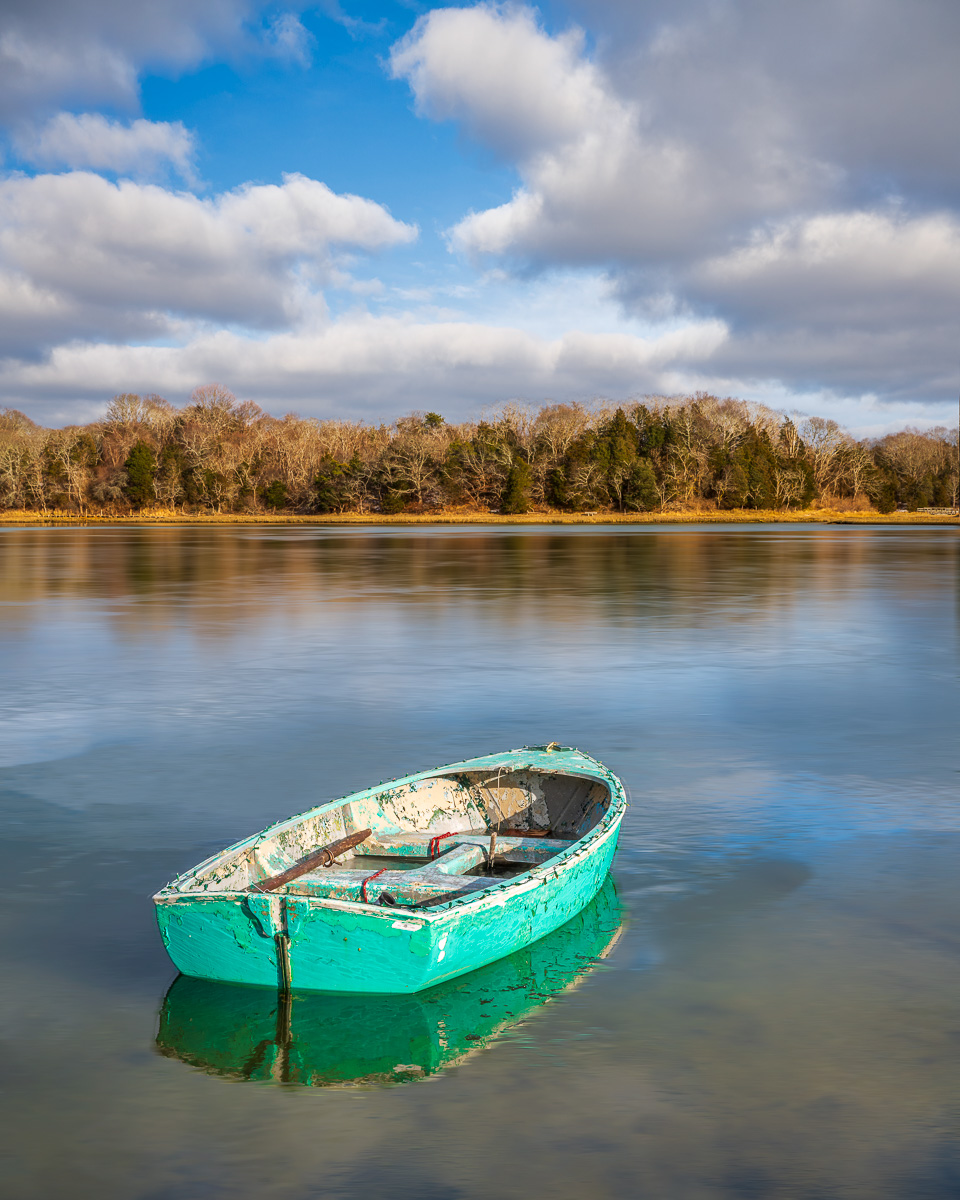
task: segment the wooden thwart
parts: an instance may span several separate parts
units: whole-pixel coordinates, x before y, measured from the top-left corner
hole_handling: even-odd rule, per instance
[[[365,841],[371,836],[372,830],[367,828],[331,843],[313,852],[283,872],[250,885],[248,890],[252,892],[272,892],[304,874],[308,873],[318,867],[331,865],[335,858]]]

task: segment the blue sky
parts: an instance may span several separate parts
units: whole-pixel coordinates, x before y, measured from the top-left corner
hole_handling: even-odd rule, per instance
[[[310,63],[247,54],[182,75],[145,75],[141,87],[143,114],[157,121],[181,121],[198,132],[201,144],[197,163],[207,185],[218,192],[252,181],[278,182],[284,173],[299,172],[326,182],[334,191],[358,193],[390,206],[402,219],[419,221],[425,233],[435,234],[456,221],[470,206],[497,204],[509,198],[517,180],[509,165],[460,137],[455,125],[424,121],[414,114],[409,88],[385,69],[392,45],[409,31],[423,5],[354,5],[354,19],[367,25],[351,29],[319,10],[302,12],[298,18],[306,33],[304,50]]]
[[[960,164],[957,155],[959,9],[938,0],[813,0],[802,6],[747,0],[570,0],[565,5],[261,4],[254,0],[6,0],[0,11],[0,402],[55,425],[91,419],[120,391],[156,392],[181,403],[196,386],[216,380],[272,412],[382,420],[427,407],[463,419],[507,401],[620,399],[707,390],[834,417],[860,432],[955,422],[960,306]]]

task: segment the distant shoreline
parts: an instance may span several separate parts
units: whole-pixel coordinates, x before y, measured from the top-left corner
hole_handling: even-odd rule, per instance
[[[125,525],[147,526],[190,525],[420,526],[600,526],[604,525],[801,524],[888,526],[946,525],[960,527],[960,516],[910,512],[887,513],[818,509],[814,510],[747,510],[625,513],[617,512],[576,513],[551,511],[511,515],[478,511],[439,511],[434,513],[366,514],[353,513],[292,515],[255,513],[248,514],[184,513],[168,510],[143,511],[131,514],[68,513],[60,511],[41,512],[13,510],[0,514],[0,525],[35,526],[59,525],[68,526]]]

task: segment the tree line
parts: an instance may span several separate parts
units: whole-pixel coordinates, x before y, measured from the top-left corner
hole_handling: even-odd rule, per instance
[[[438,412],[414,413],[390,425],[270,415],[217,384],[198,388],[180,409],[156,395],[118,394],[100,421],[53,430],[41,427],[15,409],[0,410],[0,506],[9,509],[114,513],[160,508],[189,512],[394,513],[466,508],[516,514],[539,510],[643,512],[699,509],[800,509],[812,506],[890,510],[957,505],[957,433],[942,427],[926,431],[910,428],[875,439],[856,439],[834,421],[819,417],[792,419],[758,404],[701,393],[685,398],[654,397],[622,405],[547,404],[537,408],[508,403],[478,422],[449,423]]]

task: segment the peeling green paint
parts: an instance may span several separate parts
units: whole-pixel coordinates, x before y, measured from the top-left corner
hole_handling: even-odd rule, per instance
[[[554,930],[583,908],[600,889],[612,859],[626,802],[620,781],[595,760],[571,749],[526,748],[407,777],[311,810],[233,846],[172,883],[156,896],[158,921],[168,952],[184,975],[276,987],[279,973],[275,935],[288,934],[293,987],[310,990],[391,993],[417,992],[511,954]],[[363,866],[364,847],[358,847],[348,870],[316,871],[276,894],[250,894],[248,885],[286,867],[332,835],[370,826],[375,830],[368,849],[374,854],[422,855],[428,838],[447,833],[450,851],[434,862],[383,877],[407,904],[460,886],[463,895],[427,910],[359,902],[360,881],[373,873]],[[531,868],[507,879],[461,875],[481,861],[487,835],[507,820],[510,828],[544,829],[544,821],[560,827],[540,842],[500,835],[501,854]]]

